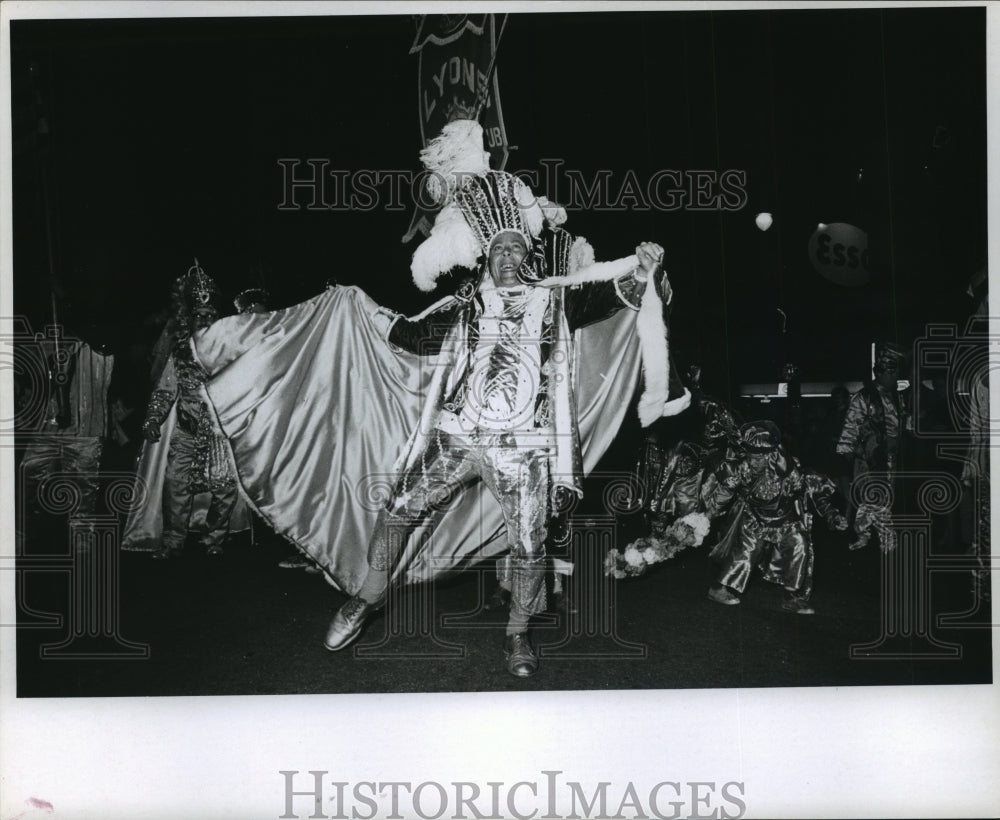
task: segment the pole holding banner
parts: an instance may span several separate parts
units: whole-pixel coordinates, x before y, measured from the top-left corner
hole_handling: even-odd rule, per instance
[[[457,119],[479,120],[483,130],[485,147],[490,156],[490,166],[495,170],[503,170],[507,162],[509,150],[501,109],[496,64],[497,49],[507,16],[490,14],[472,15],[423,15],[418,19],[417,32],[409,54],[418,54],[418,106],[422,148],[440,133],[446,124]],[[410,225],[402,240],[407,243],[419,232],[429,235],[436,211],[418,202]]]

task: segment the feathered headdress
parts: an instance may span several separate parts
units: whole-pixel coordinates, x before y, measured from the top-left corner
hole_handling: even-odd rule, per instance
[[[636,255],[605,263],[595,263],[593,250],[584,239],[569,241],[570,235],[558,228],[566,219],[566,210],[544,198],[538,198],[522,180],[508,172],[488,170],[488,155],[483,149],[481,126],[473,120],[454,120],[421,152],[421,160],[429,173],[427,191],[441,207],[428,238],[416,249],[411,262],[412,281],[423,291],[433,290],[439,277],[456,267],[474,268],[499,233],[513,230],[521,234],[532,253],[544,255],[528,276],[532,283],[555,287],[616,279],[639,267]],[[646,386],[639,404],[640,422],[646,427],[661,416],[677,414],[690,403],[690,394],[685,388],[682,397],[669,401],[669,352],[661,302],[650,276],[637,320]],[[538,250],[538,240],[547,221],[555,234],[550,250]],[[540,279],[543,272],[549,274],[548,279]]]
[[[483,253],[487,253],[495,237],[504,232],[518,232],[524,239],[527,247],[531,246],[532,240],[540,234],[544,223],[544,214],[533,192],[522,180],[512,174],[500,171],[490,171],[485,176],[469,178],[454,193],[454,201],[474,234]]]
[[[480,256],[486,253],[493,238],[502,231],[515,230],[523,235],[530,248],[532,239],[539,235],[545,217],[541,204],[527,185],[512,174],[489,170],[489,154],[484,150],[482,128],[475,120],[458,119],[446,124],[439,136],[430,141],[419,157],[428,173],[425,186],[428,196],[441,207],[428,238],[416,249],[411,262],[413,281],[421,291],[434,290],[438,277],[456,267],[474,268]]]

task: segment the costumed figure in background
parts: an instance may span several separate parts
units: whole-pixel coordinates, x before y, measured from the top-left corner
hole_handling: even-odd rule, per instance
[[[641,575],[652,565],[669,559],[685,549],[701,545],[710,528],[710,523],[703,511],[702,492],[705,451],[695,443],[681,441],[668,451],[666,461],[648,507],[650,528],[650,534],[636,539],[623,550],[611,549],[605,561],[605,573],[620,578]]]
[[[661,537],[666,527],[677,518],[703,511],[702,498],[704,481],[710,480],[716,469],[739,439],[737,418],[729,408],[703,392],[700,382],[702,369],[695,364],[687,371],[692,399],[694,428],[681,433],[681,439],[666,443],[663,436],[651,432],[647,434],[637,469],[639,486],[648,489],[648,499],[644,505],[653,538]]]
[[[906,425],[905,408],[898,389],[899,370],[904,351],[891,343],[879,342],[875,348],[874,379],[852,396],[836,448],[836,452],[852,461],[852,495],[858,492],[859,481],[863,482],[867,473],[878,472],[887,475],[890,483],[899,467],[900,442]],[[891,492],[860,493],[865,500],[857,505],[853,523],[855,538],[848,547],[853,550],[860,549],[868,543],[874,530],[879,536],[881,551],[886,552],[895,549],[896,539],[891,523]]]
[[[173,290],[173,346],[152,395],[142,427],[145,442],[139,458],[137,502],[126,523],[122,549],[152,552],[153,558],[164,559],[182,553],[189,532],[201,531],[200,540],[209,556],[220,556],[229,533],[248,528],[247,507],[239,501],[235,474],[225,438],[218,432],[204,389],[205,373],[194,359],[190,344],[192,332],[210,326],[218,317],[218,289],[214,280],[206,274],[196,262],[184,276],[177,278]]]
[[[655,424],[646,429],[635,472],[640,504],[649,517],[655,517],[657,508],[662,506],[661,495],[669,484],[669,479],[664,475],[672,455],[681,441],[694,440],[698,435],[698,429],[692,429],[691,423],[679,427],[675,422],[693,418],[690,412],[675,420],[666,428],[662,423]],[[701,385],[701,367],[693,364],[686,373],[685,380],[692,397],[691,406],[697,409],[703,396]],[[700,426],[701,420],[699,415],[695,425]]]
[[[114,409],[109,406],[109,392],[115,360],[111,326],[106,323],[79,322],[79,338],[62,338],[58,344],[58,356],[55,341],[43,341],[41,347],[51,372],[49,381],[53,388],[49,395],[41,428],[24,434],[31,439],[21,462],[24,496],[28,509],[37,510],[40,485],[51,477],[57,480],[69,479],[79,500],[70,516],[81,532],[92,531],[99,487],[100,463],[105,442],[110,435],[122,435],[115,424]]]
[[[809,602],[812,589],[813,561],[811,522],[807,507],[809,501],[833,529],[844,529],[848,524],[832,505],[833,483],[814,474],[807,478],[780,445],[780,433],[773,423],[765,421],[745,424],[741,429],[741,455],[722,464],[717,475],[717,482],[704,500],[709,518],[727,522],[710,556],[722,564],[722,570],[708,594],[709,599],[725,605],[737,605],[755,566],[762,565],[765,579],[781,585],[786,590],[782,609],[802,614],[814,614]],[[718,518],[728,510],[732,510],[726,519]]]
[[[611,549],[605,561],[606,574],[619,578],[634,577],[645,573],[649,566],[670,559],[687,548],[701,546],[710,529],[710,522],[705,513],[704,498],[715,488],[717,468],[726,458],[730,458],[739,441],[738,425],[733,412],[719,401],[709,397],[700,388],[700,367],[691,382],[700,432],[699,442],[682,440],[665,449],[657,438],[647,437],[639,467],[640,485],[653,487],[645,507],[651,534],[636,539],[623,550]]]
[[[740,446],[741,438],[740,432],[741,418],[731,408],[714,398],[701,394],[698,399],[697,408],[703,420],[700,449],[700,461],[702,481],[701,496],[702,500],[715,484],[717,471],[724,462],[734,457]]]
[[[654,488],[649,504],[651,531],[655,535],[672,521],[682,516],[705,512],[704,498],[711,493],[717,481],[719,466],[733,457],[740,444],[739,418],[729,407],[699,391],[696,408],[701,419],[701,442],[678,442],[671,450],[659,482]]]
[[[490,171],[479,123],[456,119],[421,154],[425,166],[443,186],[438,200],[444,203],[428,239],[414,253],[412,270],[417,287],[430,292],[441,275],[464,269],[468,275],[456,291],[411,320],[380,307],[356,287],[336,287],[300,305],[260,317],[229,317],[195,337],[198,358],[212,375],[207,388],[232,445],[244,490],[272,526],[317,560],[331,582],[352,596],[330,623],[325,645],[337,651],[359,637],[366,619],[382,605],[390,582],[421,583],[510,551],[512,603],[505,648],[508,670],[518,676],[534,674],[539,662],[527,634],[530,616],[544,607],[544,541],[553,492],[562,485],[579,494],[583,475],[594,466],[618,431],[642,365],[647,375],[638,413],[644,425],[686,406],[690,396],[670,374],[662,298],[669,300],[669,286],[659,272],[662,249],[647,242],[636,255],[609,263],[594,263],[588,245],[555,228],[554,247],[576,259],[571,276],[546,276],[543,205],[512,175]],[[412,534],[429,517],[435,525],[429,539]]]
[[[795,500],[795,524],[785,541],[772,547],[770,558],[761,564],[762,574],[765,580],[782,586],[788,593],[782,607],[801,614],[813,614],[814,610],[809,603],[812,591],[814,560],[812,537],[813,514],[818,514],[830,530],[839,532],[848,529],[848,520],[835,505],[836,485],[830,478],[802,466],[793,458],[795,469],[801,473],[802,483],[799,493]]]
[[[973,571],[973,591],[978,598],[988,600],[990,596],[989,580],[991,567],[991,499],[990,450],[991,425],[989,401],[989,370],[974,375],[971,387],[970,414],[970,441],[965,464],[961,478],[964,485],[973,491],[974,517],[972,539],[972,553],[976,558],[979,566]],[[984,295],[974,315],[985,320],[988,316],[986,295]]]
[[[650,504],[650,515],[651,533],[653,537],[660,537],[670,522],[689,514],[703,511],[701,492],[704,476],[704,461],[705,451],[696,443],[681,441],[668,451],[666,463]]]

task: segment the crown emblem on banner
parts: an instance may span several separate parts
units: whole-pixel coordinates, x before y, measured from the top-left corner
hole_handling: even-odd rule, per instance
[[[477,117],[477,105],[475,101],[471,102],[466,102],[460,99],[457,95],[453,95],[451,100],[444,109],[447,122],[452,122],[456,120],[475,120]]]

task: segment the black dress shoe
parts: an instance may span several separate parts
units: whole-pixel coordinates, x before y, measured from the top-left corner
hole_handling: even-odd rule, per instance
[[[370,604],[360,597],[355,596],[345,603],[336,614],[332,620],[325,639],[325,647],[331,651],[339,651],[347,646],[360,636],[367,618],[381,607],[381,603]]]
[[[539,664],[538,658],[532,646],[527,631],[506,636],[504,644],[504,652],[507,663],[507,669],[513,675],[519,677],[530,677],[537,672]]]

